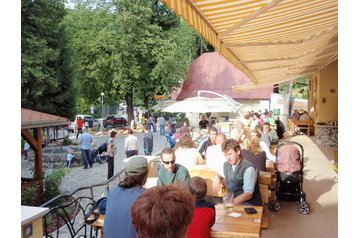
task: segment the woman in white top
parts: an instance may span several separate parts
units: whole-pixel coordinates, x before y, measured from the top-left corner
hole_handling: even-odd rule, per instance
[[[205,162],[202,157],[198,151],[195,147],[195,144],[192,139],[189,133],[184,133],[179,139],[178,143],[176,144],[175,149],[176,163],[180,164],[188,168],[192,167],[192,166],[205,164]]]

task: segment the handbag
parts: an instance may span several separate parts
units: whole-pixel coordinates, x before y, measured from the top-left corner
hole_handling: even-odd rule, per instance
[[[104,215],[106,210],[106,205],[107,197],[103,197],[99,199],[85,215],[84,218],[84,222],[89,225],[93,224],[98,218],[100,214]]]
[[[84,218],[84,222],[89,225],[93,224],[98,218],[101,215],[105,215],[106,210],[107,196],[105,196],[108,192],[108,186],[106,190],[104,193],[101,198],[96,201],[96,202],[89,211],[89,212],[85,214]]]

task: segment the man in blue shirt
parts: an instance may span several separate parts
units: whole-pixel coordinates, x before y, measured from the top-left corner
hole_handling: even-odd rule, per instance
[[[82,133],[79,138],[79,142],[82,156],[83,163],[84,165],[83,169],[88,169],[88,164],[92,169],[92,161],[90,155],[90,151],[92,140],[92,135],[88,133],[88,129],[86,128],[84,128]]]

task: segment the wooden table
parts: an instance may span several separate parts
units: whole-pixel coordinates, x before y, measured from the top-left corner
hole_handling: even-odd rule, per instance
[[[216,219],[215,223],[212,228],[211,237],[218,238],[229,238],[227,237],[236,238],[259,238],[261,234],[261,225],[262,219],[263,207],[259,206],[235,206],[231,211],[223,209],[223,204],[217,204],[216,207]],[[98,219],[92,224],[93,227],[96,232],[96,237],[99,229],[101,229],[101,237],[103,237],[103,228],[105,215],[100,215]],[[257,210],[257,214],[248,214],[244,211],[244,207],[253,207]],[[228,215],[233,212],[239,213],[242,215],[239,217],[232,217]]]
[[[263,207],[259,206],[235,206],[231,211],[223,209],[223,204],[217,204],[216,207],[216,219],[215,223],[212,228],[211,237],[223,237],[252,238],[259,238],[261,234],[261,225],[262,219]],[[248,214],[244,211],[244,207],[253,207],[257,210],[257,214]],[[239,217],[233,217],[228,215],[233,212],[239,213],[242,215]]]
[[[105,237],[104,236],[103,227],[104,227],[104,223],[105,215],[100,214],[98,218],[92,225],[92,226],[94,229],[96,235],[94,236],[97,237],[98,237],[98,231],[100,228],[101,232],[101,238]]]

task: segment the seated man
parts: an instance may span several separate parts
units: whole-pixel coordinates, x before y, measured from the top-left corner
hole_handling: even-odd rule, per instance
[[[258,205],[262,205],[261,200],[261,196],[259,186],[258,175],[258,171],[250,162],[243,159],[241,153],[241,149],[239,143],[233,139],[228,139],[223,143],[222,148],[227,160],[224,164],[224,170],[225,180],[221,182],[227,183],[225,184],[229,192],[234,192],[234,197],[233,204]]]
[[[225,155],[224,154],[221,148],[222,144],[225,142],[226,138],[225,134],[221,133],[219,133],[216,138],[216,145],[209,146],[207,150],[206,157],[206,163],[207,167],[211,168],[216,170],[217,173],[223,177],[224,176],[223,167],[223,166],[226,161]]]
[[[184,182],[185,182],[189,181],[190,177],[188,170],[184,166],[175,163],[175,153],[173,149],[169,148],[164,148],[161,153],[161,163],[162,167],[159,169],[158,174],[158,178],[157,185],[168,185],[179,181]]]
[[[209,136],[201,141],[198,147],[198,150],[201,155],[202,155],[203,159],[205,159],[207,148],[212,145],[214,145],[216,144],[215,139],[216,141],[216,137],[218,133],[218,132],[217,128],[213,127],[210,127],[208,130]]]
[[[278,140],[279,140],[276,130],[272,129],[269,123],[264,123],[262,127],[261,137],[261,141],[265,142],[267,145],[269,149],[272,144],[278,144]]]

